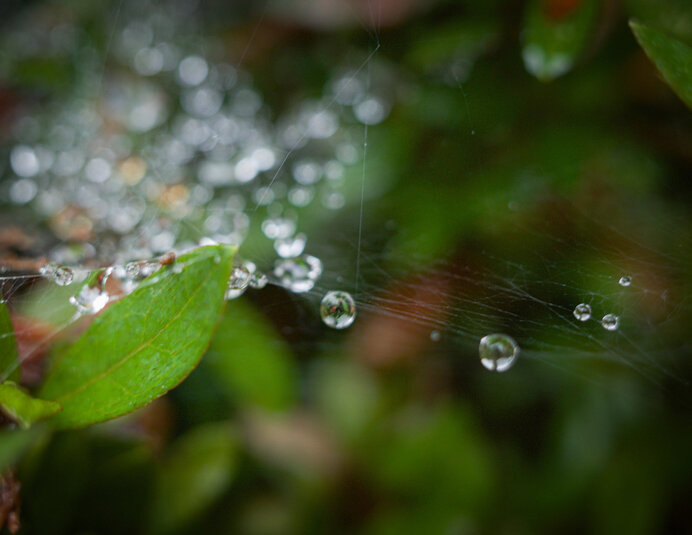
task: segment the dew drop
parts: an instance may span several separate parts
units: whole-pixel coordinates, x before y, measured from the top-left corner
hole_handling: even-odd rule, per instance
[[[509,336],[504,334],[490,334],[481,339],[479,347],[479,353],[481,362],[484,367],[490,371],[503,372],[509,370],[515,363],[520,351],[519,347],[515,340]]]
[[[434,342],[438,342],[441,338],[441,334],[438,330],[434,330],[430,332],[430,340]]]
[[[232,300],[244,294],[251,281],[251,273],[246,265],[234,266],[229,278],[227,291],[224,297],[228,300]]]
[[[83,286],[78,294],[69,298],[69,302],[77,308],[77,315],[90,314],[95,314],[102,310],[109,301],[110,297],[105,288],[107,280],[110,275],[113,271],[112,267],[104,269],[98,275],[95,282],[91,285],[87,284]]]
[[[301,233],[292,238],[282,238],[274,241],[274,248],[278,255],[283,258],[294,258],[303,253],[306,243],[306,235]]]
[[[257,271],[258,272],[253,273],[250,280],[249,285],[251,287],[254,289],[261,289],[265,287],[268,283],[268,279],[267,275],[261,272]]]
[[[303,255],[296,258],[278,260],[275,265],[274,274],[283,286],[293,292],[298,293],[306,292],[312,289],[322,273],[322,264],[319,258],[309,255]]]
[[[296,228],[296,224],[293,219],[277,217],[264,220],[261,225],[261,228],[266,237],[272,239],[283,239],[292,236]]]
[[[323,322],[328,326],[335,329],[344,329],[350,326],[354,322],[356,315],[356,310],[355,303],[352,297],[349,293],[341,291],[330,291],[322,299],[320,308],[320,312]]]
[[[574,317],[578,320],[583,322],[588,321],[591,317],[591,313],[592,313],[590,305],[585,303],[579,303],[575,308],[573,312]]]
[[[66,286],[71,284],[74,279],[74,273],[70,268],[62,266],[56,263],[48,263],[41,267],[39,271],[40,275],[50,279],[60,286]]]
[[[631,285],[632,280],[630,276],[622,276],[619,280],[619,285],[625,287],[627,287]]]
[[[251,275],[249,270],[246,266],[243,265],[234,267],[229,278],[228,284],[228,288],[234,290],[238,290],[245,289],[248,285],[250,281]]]
[[[609,331],[614,331],[618,329],[620,320],[619,316],[614,314],[610,313],[602,317],[601,323],[603,328]]]

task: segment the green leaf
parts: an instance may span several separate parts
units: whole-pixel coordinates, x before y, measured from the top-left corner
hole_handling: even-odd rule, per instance
[[[4,301],[0,301],[0,381],[7,379],[19,380],[20,370],[18,359],[18,355],[16,338],[8,309]]]
[[[132,294],[111,306],[98,316],[79,340],[57,359],[42,389],[41,397],[58,401],[64,408],[54,421],[59,428],[81,427],[120,416],[145,405],[177,385],[194,369],[209,343],[223,305],[234,249],[224,246],[210,246],[200,248],[179,258],[174,264],[163,268],[143,282]]]
[[[274,410],[288,408],[294,402],[297,382],[294,361],[288,346],[262,314],[258,313],[253,307],[239,299],[228,304],[226,312],[218,330],[212,342],[205,362],[221,381],[228,387],[230,396],[241,403]]]
[[[212,504],[228,488],[237,466],[237,444],[228,423],[212,423],[197,427],[185,434],[172,445],[168,454],[160,466],[155,483],[153,503],[151,508],[150,527],[153,533],[161,534],[180,530]]]
[[[61,410],[60,403],[34,398],[21,388],[15,382],[7,381],[0,385],[0,410],[13,420],[18,423],[21,428],[28,429],[35,422],[49,417],[57,413]]]
[[[582,0],[571,10],[564,13],[552,13],[549,7],[551,3],[544,0],[532,0],[527,6],[522,55],[526,70],[537,78],[545,81],[554,79],[570,71],[576,61],[583,52],[591,37],[598,12],[598,3],[594,0]]]
[[[648,56],[653,62],[665,80],[672,89],[685,103],[692,110],[692,47],[657,30],[635,21],[630,21],[630,26],[637,40]]]

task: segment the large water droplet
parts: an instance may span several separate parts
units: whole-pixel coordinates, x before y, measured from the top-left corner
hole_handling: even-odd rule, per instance
[[[625,287],[627,287],[631,285],[632,280],[630,276],[622,276],[619,280],[619,285]]]
[[[356,310],[355,303],[352,297],[349,293],[341,291],[329,291],[323,298],[321,302],[320,312],[323,321],[326,325],[335,329],[344,329],[350,326],[354,322],[356,315]]]
[[[574,317],[578,320],[583,322],[588,321],[591,317],[592,310],[590,305],[585,303],[579,303],[575,308],[573,312]]]
[[[479,347],[479,353],[481,362],[484,367],[490,371],[503,372],[509,370],[514,364],[520,352],[520,348],[514,339],[507,335],[503,334],[490,334],[481,339]]]
[[[297,258],[280,260],[275,263],[274,274],[284,287],[296,293],[302,293],[311,290],[322,272],[322,264],[319,258],[309,255],[303,255]]]
[[[614,314],[610,313],[602,317],[601,323],[603,328],[609,331],[614,331],[618,329],[620,320],[618,316]]]

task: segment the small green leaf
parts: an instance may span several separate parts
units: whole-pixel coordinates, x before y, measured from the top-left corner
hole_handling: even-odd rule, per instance
[[[665,80],[672,89],[685,103],[692,110],[692,48],[684,43],[657,30],[635,21],[630,21],[630,26],[637,40],[648,56],[653,62]]]
[[[8,309],[4,301],[0,301],[0,381],[7,379],[19,380],[20,369],[18,361],[18,355],[16,338]]]
[[[7,381],[4,383],[0,384],[0,410],[13,420],[18,423],[21,428],[28,429],[35,422],[51,416],[59,412],[61,408],[60,404],[55,402],[34,398],[21,388],[15,382]]]
[[[522,52],[523,59],[526,70],[537,78],[545,81],[554,79],[568,72],[583,52],[591,37],[598,12],[598,3],[594,0],[581,0],[573,3],[575,7],[565,13],[550,13],[549,3],[543,0],[532,0],[527,6]]]
[[[266,319],[251,306],[239,299],[230,303],[218,330],[212,342],[205,362],[229,390],[229,395],[240,403],[252,405],[271,410],[284,409],[290,406],[295,398],[297,380],[294,361],[287,344],[275,331]]]
[[[115,303],[98,316],[78,341],[56,360],[41,392],[42,397],[58,401],[64,408],[54,421],[59,428],[81,427],[120,416],[145,405],[177,385],[194,369],[209,343],[222,308],[234,250],[225,246],[210,246],[200,248],[179,258],[173,265],[165,267],[147,279],[129,296]]]
[[[185,434],[172,445],[169,453],[160,466],[155,483],[153,504],[151,508],[150,531],[157,534],[179,531],[211,505],[228,487],[234,475],[237,463],[237,444],[228,423],[212,423],[197,427]]]

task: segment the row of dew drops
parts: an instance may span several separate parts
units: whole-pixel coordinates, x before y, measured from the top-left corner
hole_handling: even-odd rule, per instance
[[[70,298],[70,302],[77,308],[77,316],[99,312],[110,301],[105,286],[108,277],[113,276],[119,279],[125,293],[130,293],[141,280],[154,273],[163,265],[172,263],[176,257],[172,252],[155,261],[131,262],[123,266],[115,266],[104,269],[94,280],[94,284],[85,284],[77,295]],[[274,266],[273,277],[277,283],[295,293],[303,293],[311,290],[322,273],[322,263],[318,258],[308,254],[295,258],[278,260]],[[484,336],[480,341],[479,352],[481,364],[489,371],[504,372],[513,367],[520,353],[520,346],[510,335],[495,333]],[[346,291],[329,291],[321,299],[320,314],[324,324],[335,329],[345,329],[352,325],[356,317],[356,305],[352,296]],[[244,261],[232,268],[225,297],[229,301],[242,295],[248,288],[263,289],[271,280],[250,261]],[[41,268],[40,273],[62,287],[75,281],[74,271],[70,268],[50,262]],[[573,315],[578,321],[585,322],[591,319],[592,309],[588,303],[580,303],[573,309]],[[620,318],[611,312],[601,318],[602,327],[610,332],[619,329]],[[619,279],[620,286],[627,287],[631,284],[631,276],[624,276]],[[440,341],[440,331],[433,331],[430,336],[432,341]]]

